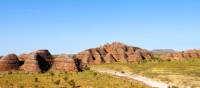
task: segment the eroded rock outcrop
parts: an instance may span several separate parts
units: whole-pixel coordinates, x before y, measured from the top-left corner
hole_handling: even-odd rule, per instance
[[[123,63],[132,62],[138,62],[144,60],[152,60],[153,56],[149,51],[136,47],[128,46],[124,44],[116,42],[115,42],[111,44],[107,44],[103,46],[86,50],[74,55],[71,54],[69,58],[69,55],[56,55],[52,56],[50,52],[47,50],[39,50],[26,54],[22,54],[17,57],[15,54],[11,54],[3,57],[0,60],[0,71],[5,71],[18,70],[26,72],[32,72],[30,73],[38,72],[57,71],[71,72],[72,71],[82,71],[89,68],[86,65],[91,64],[111,63],[118,62],[125,62]]]
[[[20,65],[20,63],[17,56],[14,54],[10,54],[8,55],[7,55],[1,58],[0,61],[0,71],[11,71],[18,70]]]
[[[50,52],[47,50],[37,50],[39,51],[35,51],[28,54],[21,54],[19,57],[21,62],[25,62],[24,63],[20,68],[20,70],[27,72],[38,72],[55,71],[60,71],[69,72],[82,71],[83,67],[83,65],[80,61],[73,59],[67,55],[65,54],[60,55],[56,55],[52,56]]]
[[[164,60],[184,60],[196,58],[200,58],[200,50],[188,50],[186,51],[179,52],[173,53],[169,53],[161,56],[160,58]]]
[[[81,52],[76,55],[76,59],[78,59],[82,61],[82,63],[91,64],[98,64],[105,63],[122,62],[131,62],[145,60],[150,60],[154,57],[153,56],[149,51],[136,47],[128,46],[124,44],[116,42],[115,42],[111,44],[107,44],[103,46],[96,48],[89,49]]]
[[[29,54],[27,54],[23,53],[25,54],[20,54],[18,57],[19,60],[24,62],[27,58],[28,60]]]
[[[27,57],[23,59],[25,59],[24,64],[19,68],[22,70],[26,72],[45,72],[49,70],[51,68],[53,59],[49,51],[47,50],[37,50],[39,51],[35,51],[27,55],[24,56]]]
[[[63,55],[65,54],[54,57],[53,64],[51,68],[51,71],[60,71],[69,72],[73,72],[78,71],[77,66],[76,68],[75,60],[71,58],[67,55]]]

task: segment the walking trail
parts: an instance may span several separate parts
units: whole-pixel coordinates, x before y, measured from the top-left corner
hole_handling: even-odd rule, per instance
[[[110,74],[116,76],[129,78],[134,80],[139,81],[147,85],[148,86],[156,88],[167,88],[171,85],[169,85],[165,83],[153,80],[149,78],[134,74],[131,73],[115,71],[110,69],[103,68],[99,69],[101,68],[96,69],[98,68],[92,68],[90,69],[96,72],[103,73],[105,73]]]

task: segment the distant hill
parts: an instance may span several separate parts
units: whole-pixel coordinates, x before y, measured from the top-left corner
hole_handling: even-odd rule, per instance
[[[158,55],[162,54],[173,53],[177,52],[175,50],[171,49],[157,49],[150,51],[154,54],[160,54]]]

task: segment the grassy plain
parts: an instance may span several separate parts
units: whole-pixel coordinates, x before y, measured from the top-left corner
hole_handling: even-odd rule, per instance
[[[136,81],[132,81],[125,79],[121,78],[113,77],[109,75],[101,74],[95,72],[89,71],[86,71],[82,72],[75,72],[71,73],[57,72],[50,72],[42,74],[42,73],[35,74],[25,73],[19,73],[21,72],[15,73],[6,73],[0,74],[0,88],[148,88],[148,87]]]
[[[98,68],[107,68],[119,71],[127,72],[131,72],[148,77],[152,78],[156,80],[162,81],[175,84],[178,85],[194,87],[200,87],[200,59],[190,59],[192,60],[178,61],[158,61],[160,60],[150,62],[140,63],[141,64],[135,63],[129,63],[127,64],[123,63],[107,64],[95,65],[91,65],[91,67]]]

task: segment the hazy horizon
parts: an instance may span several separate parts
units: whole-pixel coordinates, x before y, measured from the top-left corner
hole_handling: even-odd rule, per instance
[[[200,1],[196,0],[133,0],[85,0],[61,0],[57,1],[51,0],[2,0],[0,3],[0,34],[0,38],[1,42],[0,47],[0,55],[6,55],[4,54],[14,53],[18,54],[26,52],[30,52],[34,50],[41,49],[49,49],[53,54],[66,53],[76,53],[85,49],[97,47],[104,44],[109,43],[116,41],[124,43],[124,44],[136,46],[150,50],[155,49],[173,49],[177,50],[198,49],[200,48],[200,43],[199,39],[200,27]]]

